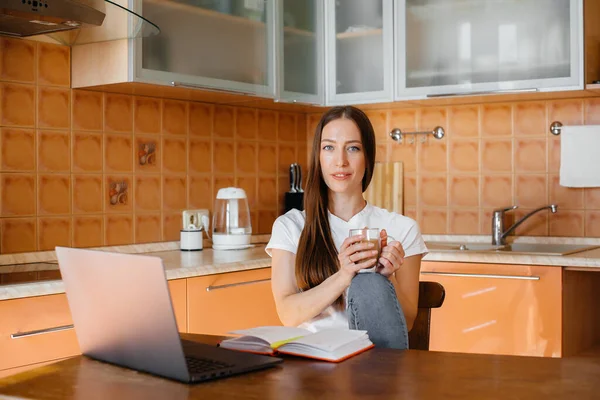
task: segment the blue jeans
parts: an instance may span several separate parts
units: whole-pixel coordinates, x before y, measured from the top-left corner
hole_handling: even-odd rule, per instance
[[[348,290],[347,307],[347,312],[350,329],[368,331],[369,339],[378,347],[408,349],[408,330],[404,314],[398,301],[394,286],[389,279],[378,273],[359,273],[354,277]]]

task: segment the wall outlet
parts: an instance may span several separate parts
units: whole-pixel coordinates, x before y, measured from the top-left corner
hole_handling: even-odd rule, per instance
[[[210,217],[208,209],[197,209],[195,210],[184,210],[182,215],[183,221],[182,220],[183,229],[189,229],[192,225],[194,228],[192,229],[197,229],[201,227],[206,231],[209,232],[210,224]]]

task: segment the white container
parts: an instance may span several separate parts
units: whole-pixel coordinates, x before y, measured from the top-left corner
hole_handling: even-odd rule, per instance
[[[199,251],[203,250],[203,229],[197,230],[180,230],[180,249],[183,251]]]

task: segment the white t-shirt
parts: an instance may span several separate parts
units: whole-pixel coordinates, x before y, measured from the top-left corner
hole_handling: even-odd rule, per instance
[[[356,214],[347,222],[340,218],[328,212],[330,226],[335,246],[339,252],[343,242],[349,235],[349,229],[372,228],[386,229],[388,235],[401,243],[405,252],[405,257],[421,254],[426,254],[428,250],[424,242],[417,224],[413,219],[372,205],[368,203],[361,211]],[[273,226],[270,240],[266,247],[266,252],[272,257],[271,249],[282,249],[296,254],[300,236],[305,224],[306,214],[296,209],[292,210],[277,218]],[[300,327],[313,331],[317,331],[327,328],[348,328],[348,321],[346,313],[330,306],[320,314],[311,320],[300,325]]]

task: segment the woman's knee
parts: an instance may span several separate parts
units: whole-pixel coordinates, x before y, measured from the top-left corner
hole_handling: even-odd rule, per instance
[[[380,302],[386,302],[392,300],[397,303],[397,297],[394,286],[388,278],[378,273],[360,273],[354,277],[348,290],[348,298],[357,301],[364,301],[371,304]]]

